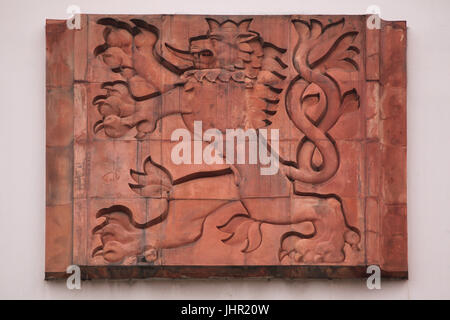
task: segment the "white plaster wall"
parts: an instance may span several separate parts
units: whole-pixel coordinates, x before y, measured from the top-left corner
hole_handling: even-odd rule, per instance
[[[76,0],[33,1],[1,0],[0,5],[0,142],[0,298],[61,298],[65,299],[92,298],[110,299],[123,298],[154,299],[210,298],[233,299],[309,299],[313,298],[330,299],[343,298],[384,299],[450,298],[450,153],[449,149],[450,97],[450,0],[410,1],[375,0],[371,1],[275,0],[178,1],[162,0],[110,0],[106,1]],[[68,291],[64,282],[44,282],[45,169],[45,18],[66,18],[66,7],[72,3],[81,7],[83,13],[189,13],[212,14],[363,14],[371,3],[381,7],[381,16],[385,19],[408,21],[408,216],[410,281],[384,281],[381,290],[368,290],[362,280],[340,281],[320,280],[286,281],[280,280],[174,281],[116,281],[84,282],[81,290]]]

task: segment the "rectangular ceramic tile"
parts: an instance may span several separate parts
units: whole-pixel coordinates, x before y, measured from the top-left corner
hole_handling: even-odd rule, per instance
[[[339,278],[365,277],[368,265],[378,265],[385,277],[407,278],[406,180],[406,22],[381,22],[379,29],[367,22],[369,16],[317,16],[81,15],[80,29],[69,29],[65,21],[47,20],[47,180],[46,279],[63,278],[67,265],[76,264],[81,267],[83,278],[280,277],[292,278],[313,277]]]

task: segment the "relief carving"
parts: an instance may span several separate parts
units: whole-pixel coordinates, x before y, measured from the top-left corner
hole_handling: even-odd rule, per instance
[[[379,265],[384,277],[407,278],[406,167],[406,21],[380,21],[375,27],[370,15],[264,15],[242,16],[168,15],[107,15],[81,14],[78,29],[68,29],[66,20],[46,20],[46,279],[65,278],[67,265],[80,266],[83,279],[253,277],[312,278],[367,278],[367,266]]]
[[[91,257],[102,257],[107,264],[161,264],[160,258],[164,251],[191,245],[203,237],[208,216],[223,217],[222,223],[215,226],[223,235],[222,242],[245,255],[256,252],[261,248],[268,228],[277,228],[277,240],[272,254],[277,256],[279,264],[344,263],[347,254],[360,251],[361,231],[349,223],[340,190],[329,193],[319,193],[317,188],[334,178],[340,167],[341,152],[330,131],[345,113],[359,112],[359,88],[348,86],[349,81],[360,69],[358,33],[344,18],[330,22],[295,19],[290,21],[296,43],[291,51],[263,39],[264,33],[252,29],[252,19],[218,21],[211,18],[204,19],[205,33],[193,36],[178,45],[161,42],[161,29],[141,19],[120,20],[111,18],[102,18],[97,21],[103,28],[104,43],[99,43],[94,52],[95,56],[124,79],[102,83],[102,90],[92,101],[102,118],[91,129],[96,134],[103,132],[110,139],[120,139],[133,130],[137,141],[143,141],[149,138],[164,118],[178,115],[188,130],[194,135],[194,121],[202,121],[204,131],[215,128],[224,134],[227,129],[255,129],[260,138],[262,129],[272,127],[281,108],[298,132],[298,140],[289,140],[289,148],[295,150],[293,159],[288,153],[279,152],[280,169],[276,175],[258,175],[259,164],[228,164],[226,152],[220,154],[224,161],[219,165],[203,165],[201,170],[192,172],[192,167],[182,164],[185,175],[174,175],[169,168],[156,161],[151,149],[138,168],[128,168],[130,175],[129,188],[141,197],[152,200],[152,219],[137,223],[134,212],[120,201],[95,213],[99,223],[92,229],[92,237],[98,237],[102,243],[91,251]],[[184,205],[192,195],[192,190],[205,184],[210,186],[207,198],[201,198],[201,204],[192,209]],[[274,197],[269,189],[260,186],[277,186],[281,194]],[[227,189],[227,200],[214,193]],[[269,143],[269,153],[276,152]],[[298,189],[298,183],[307,187]]]

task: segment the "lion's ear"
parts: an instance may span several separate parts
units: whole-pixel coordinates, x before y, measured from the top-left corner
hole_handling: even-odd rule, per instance
[[[257,38],[258,36],[257,34],[249,33],[242,33],[238,35],[238,41],[239,43],[248,42]]]

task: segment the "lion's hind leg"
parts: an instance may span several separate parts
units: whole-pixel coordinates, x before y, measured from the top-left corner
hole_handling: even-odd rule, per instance
[[[287,256],[296,263],[337,263],[345,261],[345,254],[344,247],[347,242],[353,249],[358,250],[358,244],[360,241],[360,236],[357,229],[349,226],[346,221],[341,202],[334,197],[313,197],[295,196],[292,200],[292,209],[293,219],[299,220],[308,219],[314,224],[315,230],[315,235],[310,238],[301,237],[295,234],[286,236],[281,240],[280,257],[280,261]]]

